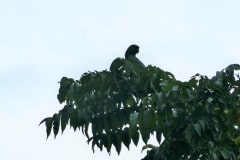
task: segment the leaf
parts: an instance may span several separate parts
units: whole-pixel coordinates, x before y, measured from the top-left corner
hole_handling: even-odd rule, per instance
[[[212,155],[214,160],[219,160],[219,159],[216,153],[213,153]]]
[[[79,122],[78,124],[79,121],[78,112],[79,111],[75,110],[71,113],[70,118],[70,126],[73,127],[73,128],[75,132],[78,126],[79,128]]]
[[[193,125],[194,128],[198,135],[201,136],[201,125],[200,127],[199,123],[197,123]]]
[[[111,128],[111,121],[108,115],[105,115],[104,118],[104,128],[106,132],[110,132]]]
[[[156,138],[159,144],[161,143],[162,137],[162,133],[160,127],[157,127],[156,134]]]
[[[135,135],[134,133],[134,136],[132,138],[133,142],[135,145],[136,147],[138,145],[139,137],[139,133],[137,131]]]
[[[47,120],[52,117],[47,117],[49,118],[45,118],[39,123],[39,127],[42,123],[46,122],[46,120]]]
[[[238,136],[238,137],[234,139],[234,141],[236,144],[240,144],[240,136]]]
[[[52,126],[53,118],[51,117],[47,118],[45,120],[46,129],[47,137],[48,138],[50,134],[52,129]]]
[[[132,126],[136,126],[136,125],[138,121],[138,117],[139,113],[137,112],[133,112],[135,113],[130,114],[129,119],[129,124]]]
[[[221,155],[225,158],[223,159],[231,159],[232,155],[232,152],[229,151],[225,149],[220,151]]]
[[[110,116],[111,129],[114,130],[116,130],[122,126],[120,124],[122,123],[118,122],[123,120],[118,117],[118,113],[117,112],[113,112]]]
[[[73,83],[69,85],[66,95],[67,100],[73,101],[74,100],[75,90],[74,88],[75,84]]]
[[[84,123],[88,123],[90,120],[91,119],[90,116],[89,110],[87,108],[83,108],[83,109],[77,111],[81,114],[79,114],[80,125],[84,125]]]
[[[121,148],[122,136],[121,132],[118,132],[117,135],[117,148],[118,156],[120,154]]]
[[[107,151],[110,153],[113,142],[112,141],[111,134],[108,134],[107,137]]]
[[[69,104],[65,105],[63,109],[59,111],[59,113],[61,116],[61,127],[62,133],[63,133],[66,127],[66,125],[67,125],[71,115],[74,110],[73,107],[73,105],[67,105]]]
[[[118,154],[120,154],[121,148],[121,135],[118,131],[118,133],[111,133],[111,137],[113,144],[114,145],[116,150]]]
[[[154,110],[150,109],[151,110],[145,110],[143,116],[143,122],[144,128],[151,132],[152,131],[156,129],[156,122]]]
[[[179,87],[179,86],[176,85],[172,87],[172,91],[177,91]]]
[[[69,119],[69,116],[66,109],[64,110],[63,108],[61,115],[61,127],[62,133],[63,133],[65,129]]]
[[[206,122],[205,121],[200,119],[199,121],[198,119],[199,124],[200,124],[203,131],[205,131],[205,127],[206,123],[205,125]]]
[[[214,99],[210,97],[207,99],[208,104],[209,103],[211,103]]]
[[[82,127],[82,132],[89,140],[88,128],[89,130],[89,123],[85,123]]]
[[[133,97],[131,96],[128,100],[127,98],[126,104],[130,107],[135,105],[135,101]]]
[[[185,138],[190,145],[192,143],[193,133],[193,127],[191,124],[189,125],[188,126],[185,130]]]
[[[135,126],[130,126],[128,132],[130,138],[133,138],[137,133],[137,127]]]
[[[139,127],[142,138],[145,144],[146,143],[147,143],[150,137],[150,133],[153,133],[154,130],[156,130],[156,123],[155,114],[153,110],[151,109],[147,110],[144,110],[146,111],[140,113],[140,116]]]
[[[60,115],[59,114],[55,114],[53,117],[53,130],[55,138],[56,138],[57,133],[58,134],[60,122]]]
[[[129,147],[131,140],[128,135],[128,131],[129,133],[128,128],[124,128],[123,132],[122,133],[122,140],[124,145],[129,149]]]
[[[98,139],[96,138],[92,138],[92,148],[93,154],[95,151],[95,147],[94,149],[95,145],[99,146]]]

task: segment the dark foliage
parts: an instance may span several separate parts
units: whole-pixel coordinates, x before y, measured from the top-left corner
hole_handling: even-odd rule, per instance
[[[51,117],[45,118],[40,124],[45,123],[46,126],[47,138],[53,129],[54,136],[58,135],[60,128],[63,133],[68,124],[75,130],[80,129],[87,138],[87,142],[92,144],[92,150],[96,145],[101,151],[104,147],[109,153],[114,146],[119,155],[124,144],[128,149],[131,143],[138,145],[140,137],[146,145],[142,148],[147,150],[147,154],[142,160],[231,160],[238,159],[240,142],[240,78],[236,71],[240,70],[240,66],[236,64],[231,65],[220,71],[212,78],[198,74],[192,77],[189,81],[183,82],[175,79],[174,75],[151,65],[143,69],[132,63],[120,58],[116,58],[111,64],[110,71],[92,72],[84,73],[79,80],[75,80],[65,77],[61,78],[59,92],[57,97],[60,103],[64,105],[63,109],[56,113]],[[156,136],[156,140],[160,143],[157,147],[147,143],[151,134]]]

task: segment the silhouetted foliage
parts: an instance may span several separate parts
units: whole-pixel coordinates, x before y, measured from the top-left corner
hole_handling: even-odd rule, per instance
[[[174,75],[159,68],[150,65],[143,68],[131,62],[127,59],[117,58],[112,63],[109,70],[89,72],[83,74],[79,80],[63,77],[60,82],[60,88],[57,96],[60,103],[65,105],[62,109],[51,117],[46,118],[40,122],[46,125],[47,138],[53,130],[54,137],[58,134],[60,129],[63,133],[67,125],[71,125],[75,132],[78,128],[87,138],[87,142],[92,144],[92,149],[97,146],[101,151],[104,147],[109,153],[114,145],[118,154],[120,153],[123,145],[129,149],[131,142],[137,146],[140,138],[147,145],[143,146],[143,150],[147,149],[147,154],[142,160],[231,160],[238,159],[240,142],[240,78],[236,71],[240,70],[240,66],[236,64],[231,65],[220,71],[212,78],[198,74],[195,75],[188,81],[183,82],[176,79]],[[159,144],[158,146],[154,146],[148,143],[150,135],[154,135]]]

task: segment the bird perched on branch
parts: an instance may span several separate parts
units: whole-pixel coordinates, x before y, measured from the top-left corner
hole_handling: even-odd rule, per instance
[[[139,69],[144,69],[145,67],[145,66],[136,56],[136,54],[140,53],[139,52],[139,46],[135,44],[131,45],[127,48],[127,49],[125,53],[125,59],[129,61],[135,65],[139,67]]]
[[[136,56],[137,53],[139,53],[139,46],[138,46],[134,44],[128,47],[125,53],[125,61],[123,58],[119,58],[119,57],[115,59],[112,63],[110,67],[110,71],[115,72],[119,70],[124,66],[131,72],[135,72],[135,74],[137,74],[136,72],[141,72],[145,67],[145,66]]]

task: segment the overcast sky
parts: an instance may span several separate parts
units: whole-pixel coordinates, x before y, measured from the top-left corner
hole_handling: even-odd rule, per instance
[[[110,157],[106,151],[101,152],[96,149],[96,153],[92,154],[91,145],[86,144],[86,138],[80,133],[69,129],[55,139],[51,136],[46,141],[45,125],[38,127],[39,122],[44,118],[52,115],[63,107],[58,102],[56,97],[59,86],[58,82],[63,75],[77,79],[86,71],[90,71],[108,69],[113,59],[117,57],[123,57],[126,48],[132,43],[140,45],[140,52],[138,56],[146,65],[151,64],[173,73],[179,80],[187,80],[196,73],[211,76],[228,65],[234,63],[240,63],[240,0],[203,0],[199,1],[187,0],[125,0],[117,1],[111,0],[93,1],[73,0],[0,0],[0,126],[0,143],[1,159],[10,160],[61,160],[72,159],[95,160],[108,160],[141,159],[146,153],[141,153],[141,145],[136,148],[132,145],[129,152],[124,147],[119,157],[113,149]]]

